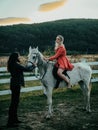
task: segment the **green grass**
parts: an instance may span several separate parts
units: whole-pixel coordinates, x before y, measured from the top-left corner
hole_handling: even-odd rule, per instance
[[[98,78],[98,74],[92,74],[92,78]]]
[[[9,89],[9,85],[10,87],[9,83],[6,84],[5,82],[4,84],[0,84],[0,91]]]
[[[66,101],[69,102],[78,103],[76,102],[84,100],[81,98],[83,97],[82,92],[78,86],[73,87],[71,90],[69,90],[65,88],[60,88],[56,90],[53,91],[53,102],[56,106],[58,103],[58,102],[62,102],[62,103]],[[20,96],[21,100],[20,107],[25,110],[29,109],[27,107],[31,108],[30,107],[32,106],[29,106],[32,102],[34,107],[40,103],[43,104],[45,104],[46,100],[47,99],[43,96],[43,92],[42,90],[40,91],[34,91],[25,93],[21,93],[21,98]],[[3,95],[5,96],[0,96],[0,101],[3,105],[4,102],[4,104],[8,104],[10,99],[10,95]],[[98,90],[98,84],[96,83],[94,83],[92,87],[91,95],[93,96],[93,95],[97,96]],[[5,108],[5,106],[1,105],[0,106],[1,106]],[[2,111],[0,110],[1,113],[0,114],[2,114]],[[36,110],[35,108],[34,111]],[[40,107],[39,109],[41,109]]]
[[[91,99],[91,105],[92,113],[90,114],[88,114],[84,111],[82,111],[83,103],[83,96],[81,91],[79,87],[77,86],[73,87],[72,90],[69,90],[65,88],[59,89],[53,91],[53,101],[54,115],[51,120],[46,120],[44,117],[47,110],[47,101],[46,97],[43,96],[43,91],[36,91],[25,93],[21,93],[19,106],[18,111],[19,118],[25,122],[25,123],[19,126],[18,130],[47,130],[45,129],[54,130],[59,130],[63,129],[70,130],[68,129],[77,130],[93,130],[93,129],[97,130],[98,112],[98,83],[94,83],[92,84]],[[4,96],[0,96],[0,116],[1,128],[7,121],[8,110],[10,102],[10,96],[12,95],[6,95]],[[15,127],[13,130],[17,130]],[[1,130],[5,130],[7,129],[3,129]]]
[[[10,74],[6,75],[0,75],[0,79],[10,78]],[[36,75],[32,73],[28,74],[27,75],[25,72],[24,77],[28,76],[26,77],[31,76],[31,77],[34,76]],[[0,73],[1,73],[1,72],[0,71]],[[2,72],[2,74],[3,74],[3,73]],[[4,72],[4,74],[5,74],[5,73]]]
[[[38,80],[34,81],[25,81],[25,87],[29,87],[38,86],[42,85],[40,81]],[[0,84],[0,91],[5,90],[11,89],[10,88],[10,84],[8,83],[3,83],[5,84]]]

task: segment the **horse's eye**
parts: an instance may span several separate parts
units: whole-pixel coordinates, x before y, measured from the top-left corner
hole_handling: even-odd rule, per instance
[[[31,57],[34,59],[35,59],[35,56]]]

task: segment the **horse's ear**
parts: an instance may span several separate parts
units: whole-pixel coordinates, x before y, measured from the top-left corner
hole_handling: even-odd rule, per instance
[[[36,48],[38,51],[38,46]]]
[[[30,45],[29,50],[30,53],[32,49],[32,48]]]

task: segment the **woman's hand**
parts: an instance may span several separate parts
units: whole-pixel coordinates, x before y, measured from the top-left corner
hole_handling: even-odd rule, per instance
[[[44,60],[49,61],[49,58],[45,57],[43,57]]]

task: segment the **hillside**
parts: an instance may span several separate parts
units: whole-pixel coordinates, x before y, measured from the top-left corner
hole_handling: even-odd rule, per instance
[[[97,50],[98,44],[98,19],[70,19],[66,20],[61,20],[49,22],[34,24],[25,24],[6,26],[1,26],[0,29],[0,52],[1,54],[8,53],[15,51],[19,51],[22,54],[26,54],[30,45],[33,47],[34,47],[38,46],[41,51],[43,52],[48,50],[49,51],[53,50],[55,39],[55,37],[59,34],[63,35],[65,39],[64,43],[68,53],[71,54],[78,54],[76,53],[89,54],[94,53],[94,54],[98,53],[98,48]]]

